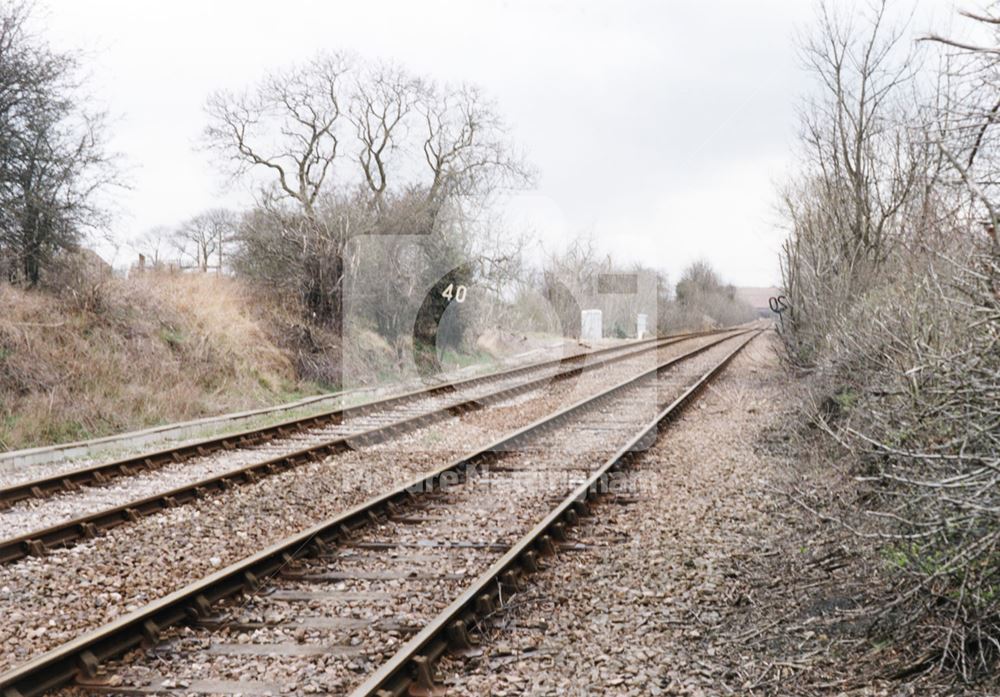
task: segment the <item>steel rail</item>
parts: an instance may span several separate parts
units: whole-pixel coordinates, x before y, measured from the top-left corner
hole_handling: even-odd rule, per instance
[[[237,486],[253,483],[263,478],[360,446],[381,442],[396,434],[412,430],[452,415],[464,413],[536,389],[541,386],[634,357],[691,338],[683,337],[662,340],[639,349],[591,363],[572,367],[487,394],[478,396],[353,434],[340,436],[215,475],[190,483],[93,513],[69,519],[43,529],[35,530],[0,541],[0,565],[12,563],[28,556],[42,556],[54,547],[68,547],[124,524],[129,523]]]
[[[284,420],[275,424],[208,438],[167,448],[129,456],[109,462],[23,482],[0,488],[0,510],[20,501],[32,498],[41,498],[57,493],[76,490],[82,486],[103,484],[111,479],[161,467],[223,450],[250,447],[306,430],[340,424],[347,418],[401,405],[418,399],[511,377],[533,371],[576,362],[592,357],[660,341],[677,341],[712,332],[693,332],[684,334],[646,339],[628,344],[587,351],[492,373],[429,386],[349,407],[341,407],[312,415]]]
[[[609,475],[631,461],[640,453],[654,444],[661,432],[660,427],[678,416],[684,408],[751,341],[760,334],[757,330],[688,388],[581,484],[480,576],[453,602],[441,612],[352,693],[352,697],[397,697],[404,694],[435,694],[433,664],[448,650],[459,652],[473,650],[477,641],[469,629],[486,619],[502,606],[502,593],[523,590],[525,577],[539,570],[541,557],[555,555],[555,541],[565,540],[567,529],[577,523],[580,517],[590,515],[589,502],[609,490]]]
[[[323,553],[339,540],[349,539],[354,531],[365,527],[396,511],[409,500],[439,490],[442,485],[453,486],[477,466],[501,459],[506,451],[532,437],[552,429],[583,410],[599,407],[623,391],[659,374],[670,367],[704,352],[721,342],[756,331],[746,329],[694,349],[535,421],[481,448],[274,544],[202,579],[189,584],[124,616],[13,668],[0,676],[0,693],[5,697],[34,697],[69,682],[78,676],[94,679],[101,663],[142,645],[156,645],[163,629],[186,621],[210,618],[213,604],[242,592],[258,590],[266,581],[295,559]]]

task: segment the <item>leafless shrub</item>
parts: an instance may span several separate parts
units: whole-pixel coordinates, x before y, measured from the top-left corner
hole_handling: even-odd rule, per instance
[[[882,4],[863,27],[833,20],[822,9],[817,40],[805,47],[825,96],[809,105],[806,114],[804,176],[784,193],[790,233],[782,254],[782,271],[793,314],[784,337],[795,361],[817,370],[834,386],[828,431],[857,455],[869,526],[858,532],[878,537],[895,594],[877,613],[881,626],[920,657],[914,668],[944,666],[966,679],[990,674],[1000,654],[1000,394],[1000,248],[996,246],[991,137],[996,114],[995,53],[977,55],[963,67],[956,56],[947,54],[934,92],[922,98],[908,87],[912,63],[893,47],[900,37],[884,28]],[[985,212],[988,237],[978,230]]]
[[[229,210],[217,208],[207,210],[190,218],[171,233],[171,240],[180,260],[187,262],[202,272],[207,272],[211,266],[220,274],[228,260],[228,251],[236,239],[238,219],[236,215]]]
[[[59,297],[65,301],[68,307],[84,313],[99,315],[107,311],[112,304],[109,297],[114,280],[112,269],[102,258],[90,250],[81,249],[61,253],[50,262],[43,277],[46,285],[55,290]]]
[[[784,291],[792,307],[785,337],[789,349],[798,361],[810,365],[824,348],[826,337],[852,303],[883,279],[882,266],[906,244],[909,229],[917,224],[911,216],[926,189],[920,186],[935,177],[935,163],[925,133],[915,132],[914,61],[904,44],[901,31],[887,25],[885,0],[858,11],[841,11],[827,3],[820,3],[815,32],[802,41],[801,52],[807,70],[814,76],[819,89],[805,100],[801,112],[801,170],[782,194],[782,207],[791,232],[781,254]]]
[[[648,331],[652,331],[657,312],[656,272],[637,264],[628,265],[616,260],[609,254],[600,254],[590,239],[578,239],[562,252],[550,254],[532,281],[533,288],[539,289],[549,311],[540,314],[534,309],[537,319],[552,330],[570,337],[580,337],[581,310],[598,309],[602,311],[603,332],[605,336],[622,338],[635,336],[637,314],[648,315]]]
[[[673,315],[675,319],[670,320],[672,329],[697,329],[718,326],[731,326],[752,320],[757,315],[751,306],[737,297],[735,288],[722,282],[718,275],[706,261],[696,261],[686,268],[676,286],[674,304],[666,310]]]
[[[880,611],[884,628],[923,652],[928,665],[937,661],[969,679],[990,670],[997,657],[1000,638],[1000,468],[1000,351],[1000,301],[992,289],[1000,270],[995,256],[982,251],[931,262],[925,275],[909,275],[857,305],[831,338],[827,356],[837,367],[839,390],[834,397],[846,416],[834,426],[840,439],[859,455],[859,478],[870,491],[871,531],[884,541],[883,552],[896,584],[896,599]]]

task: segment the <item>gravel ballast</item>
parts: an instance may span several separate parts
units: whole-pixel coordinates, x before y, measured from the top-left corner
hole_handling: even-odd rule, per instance
[[[415,522],[388,522],[366,529],[339,559],[305,561],[305,572],[415,570],[387,558],[352,550],[366,543],[392,544],[403,550],[410,546],[438,556],[429,578],[369,579],[318,582],[321,590],[334,598],[309,600],[307,609],[291,609],[282,595],[275,604],[269,597],[272,593],[310,593],[318,584],[278,579],[264,592],[248,600],[235,600],[228,609],[243,622],[269,618],[267,627],[210,630],[185,627],[173,630],[160,647],[151,652],[132,652],[122,665],[109,665],[116,684],[154,689],[177,687],[187,691],[210,692],[223,681],[238,681],[237,692],[339,693],[358,683],[406,638],[400,632],[377,627],[377,622],[347,629],[319,629],[307,622],[322,619],[390,620],[399,625],[420,626],[459,594],[467,581],[482,571],[576,485],[650,419],[659,406],[672,399],[734,346],[728,341],[593,410],[530,441],[526,447],[510,453],[470,482],[429,497],[431,517]],[[482,549],[453,551],[429,546],[442,543],[480,544]],[[376,598],[344,596],[374,594]]]
[[[255,446],[223,451],[127,477],[117,477],[102,485],[84,487],[78,491],[60,493],[46,498],[30,498],[0,512],[0,539],[12,538],[113,507],[120,506],[210,477],[222,475],[248,465],[321,443],[342,436],[347,436],[438,409],[446,405],[480,397],[531,379],[553,375],[555,368],[545,368],[526,375],[501,379],[461,390],[452,394],[426,397],[414,402],[393,407],[373,414],[354,417],[339,425],[313,429]],[[592,371],[566,381],[566,385],[550,385],[515,398],[516,402],[503,402],[500,406],[526,402],[538,398],[555,386],[564,387],[562,393],[570,395],[581,390],[572,388],[571,384],[586,391],[612,375],[628,375],[644,366],[652,366],[656,354],[651,351]],[[710,339],[700,339],[683,345],[690,347]],[[663,348],[663,355],[669,355],[669,348]],[[600,358],[593,358],[588,363],[596,363]]]
[[[403,435],[377,446],[329,458],[246,486],[124,526],[77,547],[55,551],[44,558],[28,558],[0,570],[0,612],[7,618],[0,629],[0,668],[7,668],[97,626],[306,527],[446,461],[471,448],[488,443],[500,435],[652,365],[654,353],[648,353],[648,364],[638,367],[625,361],[553,386],[532,402],[495,406]],[[697,339],[660,350],[660,361],[700,345]],[[694,360],[704,368],[706,357],[721,349],[712,349]]]
[[[139,448],[129,447],[125,444],[101,456],[60,459],[29,465],[12,462],[0,462],[0,488],[13,486],[41,478],[67,474],[115,459],[137,456],[150,451],[197,442],[198,438],[186,438],[170,443],[146,444]],[[331,397],[328,403],[295,409],[283,414],[235,423],[228,428],[207,429],[201,438],[239,432],[290,419],[301,418],[384,398],[407,391],[421,389],[448,380],[455,380],[473,376],[459,373],[435,376],[424,381],[411,381],[390,387],[378,388],[365,398],[359,393],[347,393],[339,397]],[[505,385],[521,382],[529,375],[550,375],[559,370],[559,365],[538,368],[510,378],[501,378],[460,390],[458,394],[467,397]],[[623,343],[619,348],[600,355],[587,355],[582,364],[591,365],[607,358],[642,348]],[[413,411],[416,404],[410,403],[380,412],[387,415],[393,412]],[[355,428],[342,430],[345,434],[368,422],[363,417],[345,425]],[[285,439],[277,439],[269,443],[277,450]],[[514,362],[503,369],[523,367]],[[196,464],[196,459],[184,464]],[[557,356],[549,354],[549,359]],[[540,357],[534,362],[542,362]],[[294,437],[289,442],[294,443]]]
[[[570,540],[581,545],[579,551],[559,554],[543,572],[531,576],[528,591],[513,597],[498,626],[487,631],[483,656],[467,660],[445,659],[439,668],[450,694],[483,695],[560,694],[697,695],[720,694],[720,685],[733,669],[718,659],[725,647],[740,638],[718,630],[725,617],[734,614],[746,599],[734,594],[730,562],[756,548],[758,527],[773,511],[775,503],[768,490],[773,468],[752,447],[759,433],[771,423],[774,405],[780,401],[785,377],[777,363],[773,335],[768,334],[751,343],[697,401],[624,476],[616,493],[602,499],[583,523],[571,529]]]

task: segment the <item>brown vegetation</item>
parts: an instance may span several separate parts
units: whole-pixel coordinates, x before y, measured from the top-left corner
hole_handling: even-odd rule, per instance
[[[791,232],[782,255],[785,291],[791,306],[782,332],[792,361],[810,372],[817,397],[813,423],[841,446],[852,467],[865,524],[841,522],[875,544],[885,585],[872,595],[871,630],[905,645],[914,670],[945,669],[968,681],[991,674],[1000,654],[1000,479],[998,472],[1000,380],[1000,252],[995,240],[995,154],[997,49],[944,55],[932,93],[923,95],[905,43],[887,25],[884,2],[869,14],[846,18],[823,6],[815,39],[804,44],[804,55],[821,88],[804,109],[802,173],[784,195]],[[1000,18],[977,18],[995,30]]]
[[[233,279],[200,274],[148,274],[127,279],[92,278],[58,294],[0,284],[0,303],[5,310],[0,321],[0,447],[5,449],[48,444],[285,401],[302,390],[315,391],[316,387],[298,380],[293,352],[275,342],[275,327],[267,323],[244,287]]]

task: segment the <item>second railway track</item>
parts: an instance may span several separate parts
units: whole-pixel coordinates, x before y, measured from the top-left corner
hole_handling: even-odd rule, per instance
[[[239,485],[342,451],[371,444],[455,414],[482,407],[549,384],[632,359],[662,347],[688,340],[712,341],[699,335],[683,335],[589,354],[590,362],[569,361],[568,367],[556,360],[450,384],[443,392],[441,386],[360,406],[346,416],[343,410],[292,422],[299,431],[276,437],[278,426],[265,428],[264,443],[231,451],[238,437],[214,439],[208,445],[188,446],[81,470],[91,484],[82,491],[63,475],[0,489],[0,502],[36,498],[21,504],[25,514],[16,519],[11,509],[0,517],[0,564],[43,553],[54,547],[75,544],[124,523]],[[140,469],[133,462],[144,461],[155,463]],[[123,477],[136,484],[120,485],[116,481]],[[194,466],[200,456],[205,465]],[[167,468],[163,474],[147,472]]]
[[[193,691],[223,692],[274,691],[274,686],[252,681],[257,671],[276,677],[280,692],[293,680],[295,691],[342,693],[369,677],[374,690],[405,688],[437,654],[445,633],[458,648],[465,646],[463,615],[487,611],[491,593],[480,592],[492,582],[502,594],[504,582],[516,586],[521,570],[530,569],[537,555],[556,544],[578,501],[563,499],[567,488],[574,496],[613,461],[623,458],[622,443],[632,446],[649,432],[648,422],[669,400],[685,401],[749,339],[731,337],[720,346],[698,349],[685,371],[667,371],[679,358],[539,421],[475,453],[289,539],[138,610],[103,629],[72,642],[0,677],[6,697],[34,695],[78,675],[97,678],[98,664],[142,642],[167,641],[154,660],[159,676],[143,671],[141,659],[91,686],[104,692]],[[530,487],[514,488],[521,496],[498,495],[496,487],[516,484],[517,478],[542,474]],[[197,624],[166,630],[193,617]],[[475,474],[475,465],[489,466],[491,472]],[[404,647],[405,639],[422,626],[423,630]],[[241,688],[226,676],[243,678]],[[552,499],[562,502],[551,512]]]
[[[260,427],[184,443],[166,448],[134,454],[116,460],[83,467],[65,463],[39,467],[45,474],[27,479],[11,479],[0,486],[0,510],[25,500],[76,491],[81,487],[102,485],[112,480],[221,452],[261,447],[276,441],[293,440],[296,435],[322,429],[341,435],[347,435],[398,419],[400,413],[410,416],[421,401],[430,402],[432,408],[444,397],[463,390],[474,390],[482,386],[522,381],[533,375],[586,365],[587,361],[628,355],[645,349],[657,342],[680,340],[694,334],[645,340],[626,345],[588,351],[479,376],[431,385],[427,387],[352,406],[341,407]]]
[[[81,633],[117,617],[272,542],[358,504],[405,481],[567,404],[578,395],[589,394],[642,368],[622,362],[608,371],[594,371],[574,381],[561,382],[528,401],[526,394],[491,407],[437,423],[360,450],[346,452],[268,476],[251,485],[234,487],[224,495],[203,497],[111,530],[81,544],[0,566],[0,615],[6,611],[9,621],[0,623],[0,671]],[[671,345],[655,352],[661,359],[677,355],[713,339],[704,337]],[[59,619],[49,622],[54,608],[58,608]]]

